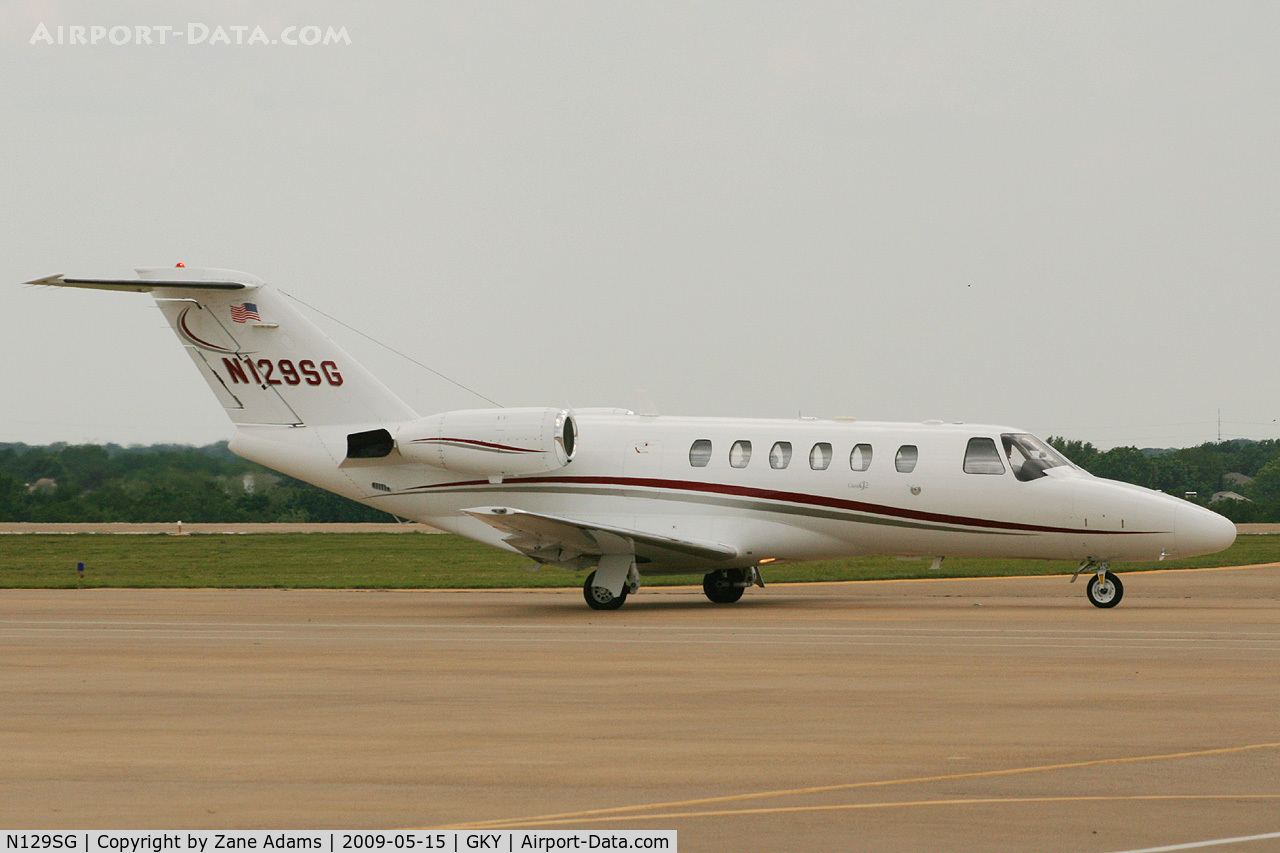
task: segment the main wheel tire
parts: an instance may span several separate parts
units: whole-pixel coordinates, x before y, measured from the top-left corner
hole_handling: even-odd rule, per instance
[[[1119,578],[1110,571],[1106,571],[1104,577],[1101,582],[1096,574],[1090,579],[1086,589],[1087,597],[1092,604],[1100,608],[1108,608],[1115,607],[1121,600],[1123,596],[1123,586]]]
[[[723,604],[735,603],[742,598],[746,587],[740,585],[745,579],[745,573],[739,569],[732,570],[721,570],[704,575],[703,587],[705,596],[714,603]]]
[[[585,602],[594,610],[615,610],[621,607],[625,601],[629,591],[625,583],[619,596],[615,596],[607,589],[593,584],[597,572],[593,571],[587,577],[584,583],[583,590]]]

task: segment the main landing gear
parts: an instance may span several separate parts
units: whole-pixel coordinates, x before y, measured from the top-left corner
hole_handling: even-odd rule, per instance
[[[723,604],[735,603],[741,599],[745,591],[745,573],[742,569],[717,570],[704,576],[703,585],[704,594],[712,603]]]
[[[634,591],[638,584],[633,586],[629,579],[622,586],[620,593],[615,596],[608,588],[594,585],[597,572],[593,571],[586,578],[583,587],[584,598],[589,607],[595,610],[617,610],[624,604],[630,592]]]
[[[751,567],[746,569],[724,569],[709,573],[704,576],[703,587],[704,593],[711,602],[719,604],[735,603],[741,599],[747,587],[755,585],[763,588],[764,585],[757,568]]]
[[[1089,581],[1086,588],[1086,594],[1089,601],[1095,606],[1101,608],[1111,608],[1116,606],[1121,600],[1123,596],[1123,585],[1118,577],[1109,570],[1109,565],[1106,561],[1085,560],[1081,564],[1072,579],[1073,584],[1080,574],[1085,571],[1090,571],[1095,574]]]
[[[748,586],[765,586],[756,567],[743,569],[727,569],[714,571],[704,576],[703,587],[704,593],[711,602],[719,604],[729,604],[739,601]],[[639,586],[639,576],[633,563],[610,566],[611,571],[625,570],[626,574],[617,595],[608,586],[597,585],[597,575],[603,568],[591,572],[586,578],[583,585],[584,600],[592,610],[617,610],[624,604],[629,594],[635,592]]]

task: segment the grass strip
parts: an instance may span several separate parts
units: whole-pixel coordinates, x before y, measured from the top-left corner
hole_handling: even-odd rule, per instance
[[[529,572],[532,561],[452,535],[352,534],[309,534],[189,535],[17,535],[0,537],[0,588],[50,588],[103,587],[138,588],[534,588],[581,586],[585,573],[549,567]],[[929,560],[904,561],[889,557],[862,557],[762,567],[766,583],[920,578],[1071,574],[1075,563],[1039,560],[946,559],[940,572],[929,571]],[[1219,554],[1185,560],[1112,564],[1117,573],[1156,569],[1212,567],[1280,562],[1280,534],[1241,536],[1231,548]],[[699,582],[696,576],[646,577],[645,585],[681,585]],[[82,580],[76,571],[79,561],[87,566]]]

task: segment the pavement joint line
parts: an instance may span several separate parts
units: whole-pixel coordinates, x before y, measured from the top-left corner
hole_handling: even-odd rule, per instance
[[[168,621],[98,620],[0,619],[0,625],[76,627],[115,626],[143,626],[189,628],[247,627],[261,630],[292,629],[303,627],[342,629],[426,629],[485,630],[495,628],[494,624],[381,622],[377,623],[312,622]],[[1136,635],[1184,635],[1150,638],[1177,641],[1211,640],[1216,636],[1231,639],[1246,637],[1280,637],[1280,631],[1212,631],[1131,629],[1057,628],[1062,634],[1083,634],[1090,637]],[[905,626],[901,628],[857,625],[848,627],[830,626],[820,628],[821,636],[853,635],[859,632],[872,632],[889,636],[907,636],[906,632],[942,634],[979,633],[1001,634],[1043,632],[1043,628],[992,628]],[[812,628],[759,625],[746,622],[738,625],[709,625],[697,624],[673,625],[617,624],[613,626],[627,631],[660,631],[665,634],[682,631],[695,632],[756,633],[766,631],[814,636]],[[561,623],[504,624],[499,625],[503,631],[531,630],[563,632],[566,628],[593,629],[603,623],[584,623],[568,625]]]
[[[1141,756],[1130,756],[1018,768],[848,783],[704,798],[627,806],[621,806],[581,811],[467,823],[464,828],[505,828],[509,826],[525,826],[534,821],[566,822],[605,816],[620,817],[628,813],[770,798],[849,790],[994,777],[1121,764],[1232,754],[1250,751],[1280,748],[1280,741],[1239,746]]]
[[[599,823],[711,817],[742,816],[832,811],[847,811],[940,806],[1100,802],[1149,801],[1280,800],[1280,794],[1185,794],[1181,795],[1090,795],[1035,797],[966,798],[872,803],[854,803],[680,812],[667,812],[599,817],[569,821],[561,820],[548,820],[520,823],[519,827],[543,827],[566,823]],[[469,826],[466,828],[500,829],[517,827]],[[1181,847],[1163,847],[1154,850],[1169,850],[1186,849]],[[1274,835],[1257,837],[1280,837],[1280,832]]]
[[[1264,834],[1215,839],[1203,841],[1168,845],[1123,851],[1117,851],[1117,853],[1169,853],[1173,851],[1177,851],[1233,844],[1247,843],[1253,841],[1275,839],[1280,838],[1280,832],[1273,832]]]
[[[394,623],[350,624],[333,623],[173,622],[134,623],[113,621],[0,620],[0,633],[18,638],[25,634],[83,634],[97,631],[111,635],[146,634],[234,639],[247,636],[305,640],[377,641],[382,640],[437,642],[460,640],[518,642],[536,636],[536,642],[567,642],[581,640],[581,631],[573,636],[548,637],[535,635],[533,630],[542,626],[507,626],[496,636],[485,637],[473,632],[493,630],[494,626],[453,624],[409,625]],[[967,636],[976,632],[915,629],[895,630],[869,627],[844,630],[825,628],[772,633],[765,641],[776,645],[821,642],[862,645],[890,642],[904,646],[931,645],[946,639],[960,639],[969,648],[1035,647],[1078,648],[1083,640],[1092,648],[1097,637],[1086,632],[1040,633],[1017,633],[1013,636],[992,636],[997,631],[981,632],[981,636]],[[1176,632],[1132,632],[1110,638],[1111,645],[1131,649],[1178,649],[1195,642],[1211,649],[1243,649],[1266,650],[1280,642],[1280,632],[1219,632],[1193,637],[1168,636]],[[667,628],[662,637],[629,635],[625,633],[607,637],[591,636],[597,642],[668,643],[681,634],[717,643],[758,642],[762,639],[746,629],[708,633],[680,627]],[[321,636],[295,637],[297,628],[312,628]],[[352,636],[353,631],[370,629],[389,632],[370,636]],[[426,630],[454,632],[446,635],[420,633]],[[563,635],[566,626],[557,626]]]
[[[517,644],[529,642],[528,637],[507,632],[494,636],[480,636],[469,634],[423,636],[410,634],[355,637],[335,634],[327,636],[298,637],[274,631],[230,633],[208,628],[196,628],[192,630],[116,628],[109,633],[119,636],[161,636],[192,641],[210,641],[279,640],[293,645],[320,643],[364,644],[393,642],[430,644],[471,643]],[[946,637],[827,637],[822,634],[771,638],[773,646],[892,646],[902,648],[937,648],[937,641]],[[1012,638],[1007,642],[966,639],[965,650],[1002,648],[1070,650],[1095,649],[1097,644],[1078,637],[1056,641],[1052,638]],[[593,644],[652,645],[676,645],[689,642],[685,637],[615,637],[592,638]],[[1249,652],[1269,652],[1280,651],[1276,640],[1245,640],[1255,645],[1215,645],[1201,649],[1210,652],[1240,651]],[[24,630],[0,626],[0,636],[15,639],[34,634],[66,636],[85,633],[74,629],[43,627]],[[1112,649],[1166,651],[1182,651],[1186,646],[1155,641],[1112,643]],[[703,638],[708,643],[720,645],[759,645],[760,638],[736,637]],[[548,644],[575,644],[584,641],[576,637],[539,637],[536,642]]]

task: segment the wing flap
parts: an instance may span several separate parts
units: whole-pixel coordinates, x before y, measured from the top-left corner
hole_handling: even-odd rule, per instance
[[[570,555],[597,555],[630,553],[649,562],[671,567],[692,567],[719,564],[738,556],[737,550],[726,544],[676,539],[631,529],[535,513],[504,507],[478,507],[461,511],[507,534],[506,541],[528,556],[547,562],[562,562]]]

